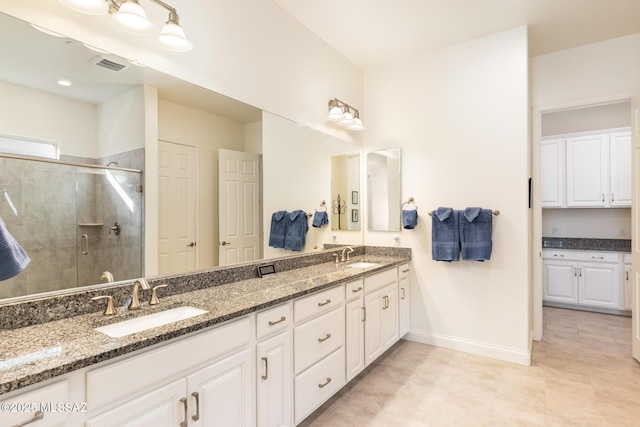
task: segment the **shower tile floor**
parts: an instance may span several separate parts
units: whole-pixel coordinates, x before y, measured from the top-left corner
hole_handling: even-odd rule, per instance
[[[472,426],[606,426],[625,427],[640,426],[640,364],[631,357],[631,318],[611,315],[544,307],[544,340],[533,345],[532,366],[527,367],[455,351],[402,340],[302,423],[303,427],[336,426],[403,426]]]

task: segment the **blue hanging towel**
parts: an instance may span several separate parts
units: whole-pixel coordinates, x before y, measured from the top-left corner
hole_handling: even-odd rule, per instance
[[[286,211],[278,211],[272,214],[270,234],[269,241],[269,246],[276,248],[284,248],[286,229],[287,224],[285,220]]]
[[[480,261],[489,260],[492,252],[492,210],[475,207],[468,207],[463,212],[460,218],[460,237],[462,256],[462,260],[469,260]]]
[[[296,210],[285,215],[286,227],[286,233],[284,243],[284,249],[296,251],[301,251],[305,244],[306,234],[308,228],[308,220],[305,212],[301,210]]]
[[[418,217],[417,209],[415,210],[402,210],[402,216],[403,228],[408,229],[413,229],[417,225]]]
[[[432,259],[438,261],[443,261],[450,262],[459,260],[460,253],[459,230],[458,217],[459,212],[447,207],[440,207],[432,213]]]
[[[10,279],[23,271],[31,261],[23,249],[16,240],[9,232],[3,220],[0,217],[0,281]]]
[[[329,223],[328,216],[326,211],[315,211],[313,219],[312,224],[313,227],[320,228],[324,225]]]

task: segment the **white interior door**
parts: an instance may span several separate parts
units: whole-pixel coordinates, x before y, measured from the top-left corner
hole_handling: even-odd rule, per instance
[[[632,291],[632,352],[635,359],[640,361],[640,318],[638,310],[640,307],[640,212],[640,186],[638,182],[640,171],[640,94],[636,94],[632,100],[632,144],[633,148],[632,187],[632,277],[631,285]]]
[[[260,177],[259,156],[255,154],[228,150],[219,149],[219,265],[221,266],[259,259],[261,255],[260,232]]]
[[[197,268],[196,261],[197,244],[196,239],[196,200],[197,150],[193,147],[159,140],[158,152],[158,274],[173,274],[193,271]]]

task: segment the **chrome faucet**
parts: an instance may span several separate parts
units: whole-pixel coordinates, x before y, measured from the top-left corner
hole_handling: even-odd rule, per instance
[[[355,251],[354,250],[352,247],[348,246],[342,250],[341,261],[341,262],[345,262],[350,260],[350,254]]]
[[[144,278],[141,278],[136,280],[133,286],[131,299],[132,299],[129,305],[129,310],[137,310],[141,308],[138,297],[139,287],[146,290],[150,289],[150,286]]]

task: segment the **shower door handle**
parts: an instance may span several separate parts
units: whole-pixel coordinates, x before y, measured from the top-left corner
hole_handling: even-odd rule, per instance
[[[81,251],[82,255],[88,255],[88,235],[86,234],[82,234],[81,237]]]

